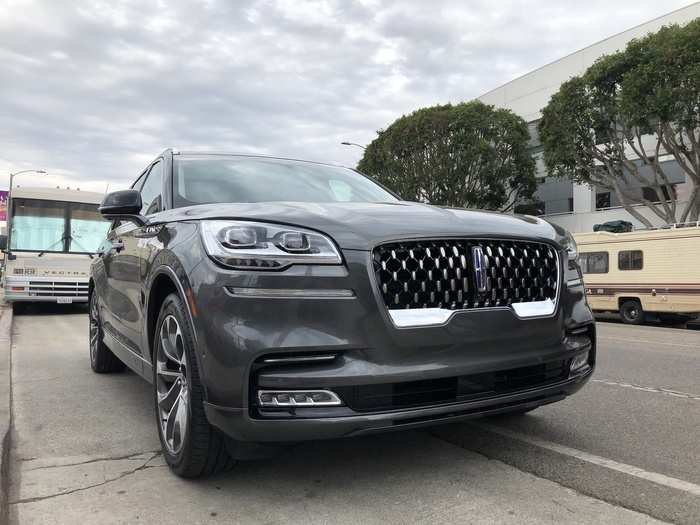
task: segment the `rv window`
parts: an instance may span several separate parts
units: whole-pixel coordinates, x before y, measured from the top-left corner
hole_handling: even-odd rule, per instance
[[[627,251],[623,251],[619,252],[618,257],[618,266],[619,270],[641,270],[643,267],[643,252],[640,250],[631,250]]]
[[[606,273],[608,272],[609,260],[608,252],[592,252],[588,253],[580,253],[580,262],[582,273],[587,274]]]

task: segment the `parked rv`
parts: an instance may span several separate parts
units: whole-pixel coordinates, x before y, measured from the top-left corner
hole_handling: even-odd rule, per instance
[[[654,314],[663,321],[684,320],[697,317],[700,312],[700,223],[689,225],[675,225],[669,228],[636,231],[627,233],[594,232],[575,235],[589,305],[595,312],[618,312],[625,323],[642,324],[649,314]]]
[[[55,188],[13,188],[8,215],[8,236],[2,243],[6,253],[3,281],[6,301],[35,301],[65,303],[86,302],[88,297],[88,281],[90,264],[110,225],[96,210],[103,197],[101,193]]]

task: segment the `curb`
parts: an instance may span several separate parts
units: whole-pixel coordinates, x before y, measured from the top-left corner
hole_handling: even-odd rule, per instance
[[[0,304],[0,440],[0,524],[8,523],[8,490],[10,482],[9,477],[9,458],[11,442],[12,415],[11,410],[11,356],[13,309],[11,304]]]

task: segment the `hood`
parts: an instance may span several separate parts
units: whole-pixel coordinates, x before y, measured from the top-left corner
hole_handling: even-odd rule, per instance
[[[370,250],[382,242],[401,239],[435,237],[483,237],[525,238],[560,242],[564,232],[543,220],[528,216],[510,215],[491,212],[446,208],[410,202],[374,203],[318,203],[272,202],[266,203],[208,204],[170,210],[159,214],[157,222],[165,222],[210,219],[224,219],[247,220],[278,223],[316,230],[331,236],[340,247],[345,249]]]

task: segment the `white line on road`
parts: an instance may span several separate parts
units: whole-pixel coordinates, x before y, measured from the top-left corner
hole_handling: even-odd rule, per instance
[[[641,391],[664,394],[675,397],[695,400],[700,401],[700,396],[683,392],[676,391],[659,387],[649,387],[631,384],[624,382],[617,382],[608,380],[592,379],[591,382],[604,384],[612,386],[617,386]]]
[[[600,340],[604,340],[624,342],[631,343],[641,343],[655,345],[662,345],[675,347],[688,348],[698,349],[698,344],[691,344],[671,343],[667,342],[637,339],[622,338],[605,336],[598,336],[597,339]]]
[[[530,436],[493,425],[484,423],[474,423],[474,425],[488,431],[542,448],[583,461],[628,475],[698,496],[700,496],[700,485],[646,470],[635,466],[622,463],[576,449]]]

